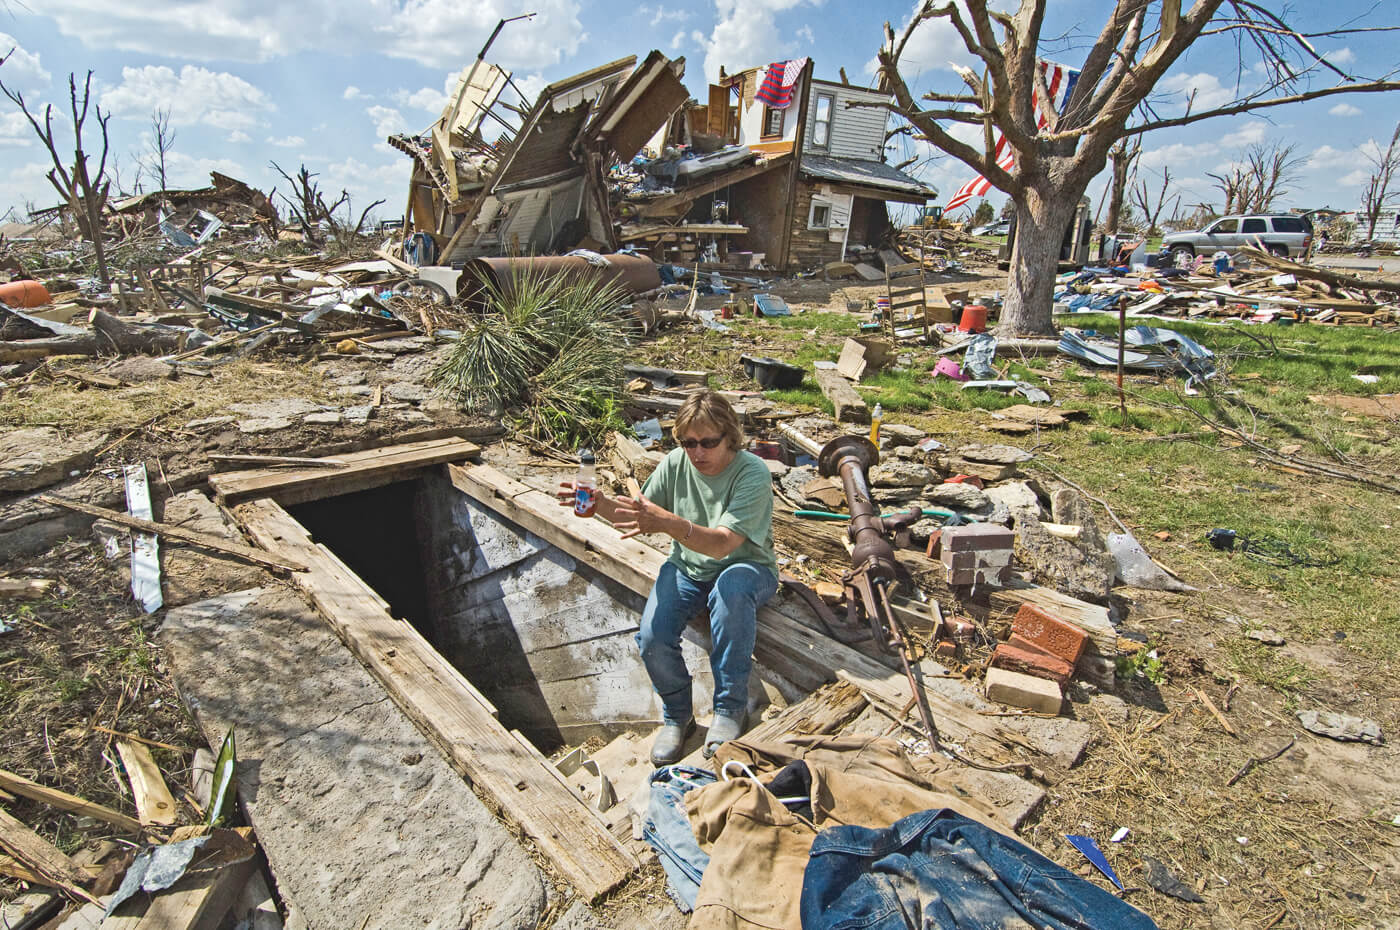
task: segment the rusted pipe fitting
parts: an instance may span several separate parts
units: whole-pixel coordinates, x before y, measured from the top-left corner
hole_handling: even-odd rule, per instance
[[[879,460],[878,449],[864,436],[847,435],[830,441],[822,450],[818,458],[819,473],[825,477],[841,476],[851,517],[848,535],[853,544],[851,558],[855,571],[863,571],[872,579],[894,580],[897,567],[892,547],[884,536],[884,526],[869,491],[867,473]]]

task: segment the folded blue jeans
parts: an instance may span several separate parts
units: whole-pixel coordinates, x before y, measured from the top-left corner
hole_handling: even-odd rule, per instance
[[[644,609],[636,639],[646,670],[663,704],[663,718],[666,723],[684,725],[693,717],[691,689],[692,679],[683,659],[680,643],[686,624],[703,607],[708,607],[712,644],[710,663],[715,683],[713,711],[741,721],[747,709],[749,677],[756,634],[756,610],[776,593],[777,579],[767,568],[747,563],[731,564],[709,582],[694,581],[674,563],[667,560],[662,566]]]
[[[693,912],[704,870],[709,863],[711,857],[700,849],[686,814],[684,796],[687,792],[715,782],[717,777],[710,771],[683,765],[670,765],[658,769],[650,776],[650,791],[646,819],[643,824],[643,837],[656,852],[668,879],[668,892],[684,912]]]
[[[1158,930],[1151,919],[1111,893],[1078,876],[1015,839],[945,808],[909,815],[885,830],[843,825],[824,830],[815,838],[804,874],[800,905],[803,930],[982,930],[994,927],[1033,927],[1037,930]]]

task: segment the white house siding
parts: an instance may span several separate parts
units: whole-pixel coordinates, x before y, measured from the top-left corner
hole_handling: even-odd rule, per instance
[[[863,107],[847,108],[847,102],[877,103],[891,100],[888,94],[819,81],[813,81],[808,104],[807,119],[804,131],[804,151],[836,157],[876,160],[882,160],[884,136],[888,120],[888,111],[882,107]],[[822,94],[834,95],[829,148],[819,148],[814,145],[813,134],[817,105],[817,97]]]

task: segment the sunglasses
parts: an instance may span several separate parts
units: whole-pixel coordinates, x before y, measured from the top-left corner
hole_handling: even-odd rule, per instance
[[[694,451],[698,446],[708,450],[716,448],[723,440],[724,436],[714,436],[702,439],[688,438],[689,439],[678,440],[678,444],[687,451]]]

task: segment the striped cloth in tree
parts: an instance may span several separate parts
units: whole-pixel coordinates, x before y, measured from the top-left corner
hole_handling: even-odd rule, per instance
[[[796,83],[808,62],[808,57],[772,63],[768,67],[759,88],[755,94],[755,99],[774,109],[785,109],[791,105]]]
[[[1057,63],[1041,60],[1039,66],[1044,74],[1054,112],[1062,115],[1079,77],[1079,71]],[[945,212],[950,212],[966,204],[975,197],[985,197],[992,185],[985,177],[979,175],[961,187],[944,207]],[[1015,153],[1007,143],[1003,135],[998,131],[994,153],[997,166],[1008,172],[1016,164]],[[1037,116],[1038,128],[1044,129],[1048,122],[1037,93],[1033,98],[1034,111]]]

